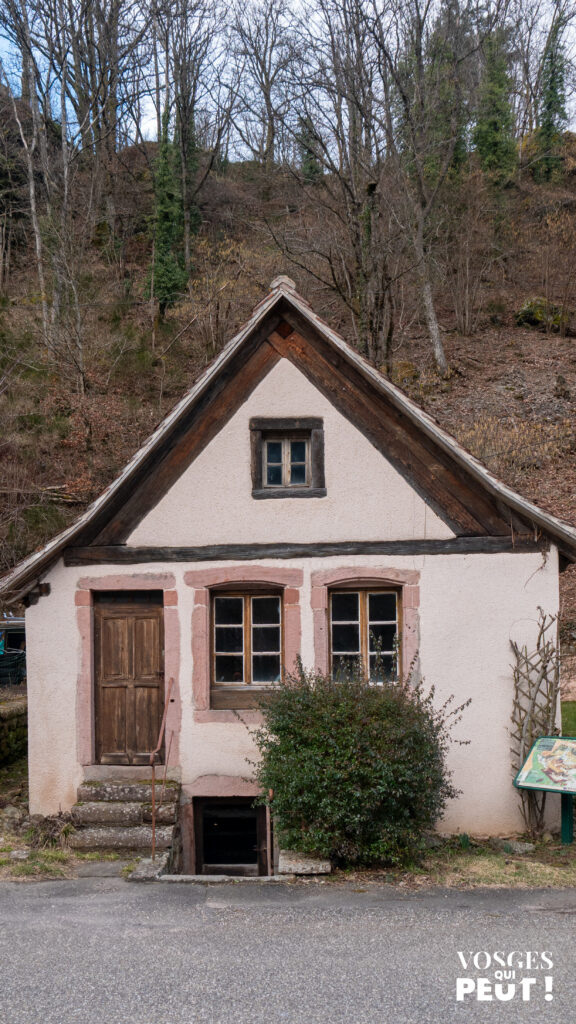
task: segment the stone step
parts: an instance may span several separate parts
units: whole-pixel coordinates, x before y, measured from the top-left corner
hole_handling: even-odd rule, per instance
[[[108,826],[83,828],[72,833],[69,837],[69,843],[72,848],[84,850],[107,849],[140,850],[152,847],[152,830],[150,826],[141,825],[132,827]],[[171,846],[173,835],[173,828],[169,826],[161,826],[156,828],[156,849],[166,849]]]
[[[145,822],[152,821],[152,804],[120,802],[115,803],[102,801],[91,803],[78,802],[72,809],[72,819],[76,825],[141,825]],[[156,820],[157,824],[173,825],[176,820],[176,803],[170,803],[156,804]]]
[[[109,781],[87,781],[81,784],[78,789],[78,801],[83,802],[141,802],[150,803],[152,798],[152,787],[150,782],[115,780]],[[178,782],[167,780],[164,786],[164,796],[166,802],[177,799],[180,787]],[[159,802],[163,787],[161,778],[156,784],[156,802]]]

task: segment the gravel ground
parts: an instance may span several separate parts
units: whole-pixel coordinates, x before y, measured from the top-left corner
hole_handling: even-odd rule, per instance
[[[0,1019],[3,1024],[451,1024],[539,1022],[566,1024],[573,1019],[576,994],[575,952],[573,939],[576,891],[433,891],[406,894],[389,886],[361,890],[324,884],[208,885],[128,884],[117,878],[86,878],[34,884],[0,883]],[[511,1002],[466,1000],[456,1003],[456,978],[463,975],[493,977],[493,971],[463,971],[457,951],[548,951],[553,957],[553,999],[546,1003],[543,971],[523,971],[537,978],[530,1001],[522,1002],[519,991]]]

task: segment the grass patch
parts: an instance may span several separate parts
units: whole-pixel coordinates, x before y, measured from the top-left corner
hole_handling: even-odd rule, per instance
[[[576,736],[576,701],[566,701],[561,703],[562,729],[562,734],[566,736]]]
[[[349,872],[339,871],[325,879],[326,883],[339,884],[353,883],[370,887],[384,884],[409,889],[420,889],[434,886],[457,889],[494,888],[563,888],[576,887],[576,848],[556,842],[538,844],[532,854],[515,855],[496,848],[489,842],[481,843],[471,837],[467,838],[469,846],[462,846],[461,837],[453,837],[425,854],[418,863],[410,866],[410,870],[394,869]]]
[[[112,851],[79,851],[75,853],[76,859],[82,861],[104,861],[111,862],[123,859],[118,852]]]
[[[41,860],[46,863],[69,863],[71,856],[71,854],[65,850],[61,849],[46,849],[42,851]]]
[[[570,887],[576,885],[576,858],[572,857],[568,863],[558,863],[544,862],[534,857],[517,857],[497,852],[484,851],[471,853],[456,852],[453,857],[445,858],[428,864],[430,880],[432,884],[448,887],[538,888],[559,887]]]
[[[0,868],[5,870],[0,872],[0,877],[6,880],[24,878],[41,878],[46,879],[71,877],[73,873],[73,858],[71,854],[63,850],[51,849],[31,853],[27,861],[13,861],[9,858],[0,858]]]
[[[67,876],[61,868],[45,862],[42,860],[31,860],[14,864],[11,873],[13,877],[31,877],[54,878],[62,878]]]

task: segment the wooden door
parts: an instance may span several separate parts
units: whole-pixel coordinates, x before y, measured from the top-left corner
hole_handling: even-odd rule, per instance
[[[148,764],[151,752],[157,744],[164,703],[163,600],[161,591],[103,593],[97,596],[94,607],[96,761],[105,764]],[[157,761],[163,761],[163,753],[161,749]]]

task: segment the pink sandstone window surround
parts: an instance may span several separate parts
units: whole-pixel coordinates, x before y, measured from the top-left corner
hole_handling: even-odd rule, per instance
[[[110,591],[162,590],[164,597],[165,680],[175,679],[166,720],[166,747],[169,767],[178,766],[180,759],[179,743],[181,720],[180,673],[180,632],[178,614],[178,596],[174,574],[167,573],[147,573],[145,574],[115,575],[82,578],[78,581],[75,599],[77,622],[81,645],[81,662],[77,688],[77,705],[76,709],[78,754],[79,763],[88,766],[95,763],[95,739],[93,681],[93,596],[95,592]]]
[[[402,629],[400,655],[402,674],[406,675],[418,652],[419,630],[418,612],[420,597],[419,581],[420,573],[414,570],[364,567],[344,567],[313,572],[311,579],[311,601],[313,616],[315,662],[316,670],[327,673],[330,666],[330,641],[329,598],[331,591],[341,588],[362,590],[371,589],[384,589],[388,586],[399,591],[402,610]]]
[[[284,640],[283,659],[285,668],[290,672],[300,652],[301,636],[300,590],[303,580],[303,572],[297,569],[269,568],[256,565],[237,566],[185,572],[185,583],[194,589],[194,604],[192,622],[193,694],[196,721],[237,722],[235,711],[225,709],[214,709],[210,707],[211,686],[211,600],[214,593],[232,588],[235,592],[256,587],[277,589],[282,595],[284,626]],[[256,714],[242,711],[242,716]]]

